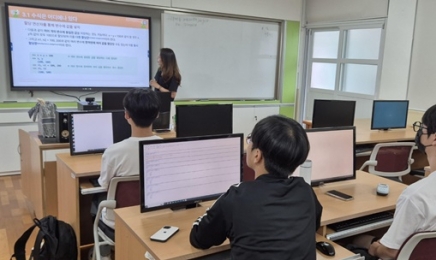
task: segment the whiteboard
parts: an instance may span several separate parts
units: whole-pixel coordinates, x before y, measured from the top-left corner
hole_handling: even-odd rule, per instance
[[[245,99],[274,99],[277,87],[280,41],[280,26],[279,22],[260,21],[177,13],[163,13],[161,21],[162,25],[162,46],[174,50],[182,77],[182,83],[177,94],[177,100],[218,99],[228,99],[232,100]]]

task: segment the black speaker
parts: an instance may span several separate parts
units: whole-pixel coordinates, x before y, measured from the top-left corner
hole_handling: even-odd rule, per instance
[[[77,110],[57,110],[56,115],[56,133],[57,141],[60,143],[68,143],[69,141],[70,136],[69,123],[69,114],[72,112],[77,112]]]

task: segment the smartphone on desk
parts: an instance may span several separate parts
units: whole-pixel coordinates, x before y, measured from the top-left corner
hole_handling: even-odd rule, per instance
[[[179,228],[174,226],[164,226],[150,237],[150,238],[152,241],[165,242],[176,233],[179,231]]]
[[[326,192],[327,195],[340,199],[346,201],[352,200],[353,198],[352,196],[338,191],[336,190],[330,190]]]

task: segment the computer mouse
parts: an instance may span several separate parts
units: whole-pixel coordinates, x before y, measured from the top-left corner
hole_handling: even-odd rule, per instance
[[[388,195],[389,193],[389,186],[387,184],[383,184],[381,183],[379,184],[378,185],[376,190],[377,194],[377,195],[384,196]]]
[[[321,241],[316,243],[316,248],[322,253],[329,256],[334,256],[335,254],[335,250],[333,246],[329,243],[324,241]]]

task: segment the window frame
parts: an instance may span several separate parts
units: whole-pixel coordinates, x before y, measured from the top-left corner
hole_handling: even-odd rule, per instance
[[[370,20],[349,22],[326,24],[310,24],[306,26],[306,30],[307,42],[306,47],[308,51],[306,53],[306,71],[304,88],[306,92],[313,91],[337,95],[353,98],[375,99],[379,94],[383,59],[385,35],[385,27],[386,19],[374,19]],[[377,28],[381,29],[379,52],[378,59],[353,59],[345,58],[346,44],[346,35],[349,30],[360,29],[373,29]],[[373,65],[377,66],[376,80],[373,94],[366,94],[344,91],[343,86],[344,69],[346,64],[369,65]],[[334,31],[339,31],[339,45],[336,59],[328,58],[313,58],[314,32],[323,32]],[[313,88],[311,86],[312,67],[313,63],[328,63],[336,65],[335,85],[333,90]]]

